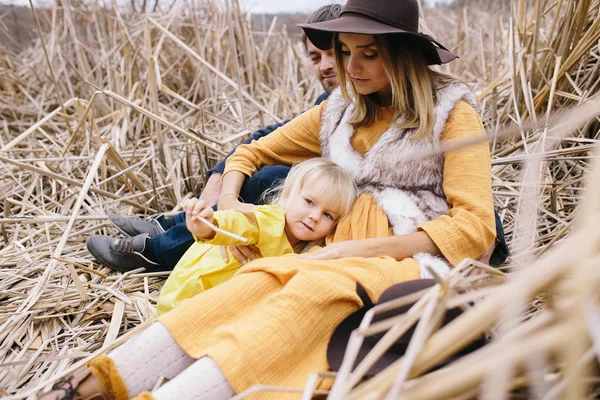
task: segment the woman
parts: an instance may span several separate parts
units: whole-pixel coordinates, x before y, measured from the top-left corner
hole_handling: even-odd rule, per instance
[[[475,109],[475,96],[464,84],[432,71],[428,65],[449,62],[456,56],[425,35],[418,33],[418,0],[348,0],[338,20],[302,26],[310,41],[320,48],[327,48],[333,39],[341,86],[325,103],[305,113],[272,134],[248,146],[241,146],[227,164],[219,206],[223,209],[246,209],[236,198],[244,178],[266,164],[291,164],[322,155],[343,166],[354,178],[362,194],[350,215],[341,220],[324,248],[300,257],[295,255],[260,259],[247,264],[229,281],[184,302],[130,342],[91,362],[89,371],[60,383],[64,393],[78,393],[84,397],[101,392],[108,398],[123,399],[151,389],[161,375],[172,380],[151,394],[144,392],[140,398],[224,399],[258,384],[303,388],[309,373],[327,370],[326,349],[330,336],[340,322],[363,305],[355,290],[359,283],[374,302],[391,285],[430,276],[432,270],[440,276],[465,257],[477,258],[491,245],[495,234],[492,200],[489,148],[485,142],[443,154],[432,154],[439,144],[485,134]],[[281,392],[271,396],[266,392],[251,398],[286,398]]]

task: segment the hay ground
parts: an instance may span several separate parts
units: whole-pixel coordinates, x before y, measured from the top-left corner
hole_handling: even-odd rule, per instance
[[[155,303],[164,275],[139,271],[121,275],[93,262],[83,245],[88,233],[118,234],[107,222],[106,213],[143,214],[176,210],[181,200],[198,192],[204,183],[204,172],[253,130],[296,114],[309,107],[322,89],[313,80],[300,43],[274,24],[255,24],[233,3],[206,1],[181,2],[171,10],[141,14],[91,3],[57,2],[52,9],[37,13],[41,39],[18,54],[0,44],[0,232],[0,395],[22,398],[109,346],[119,343],[139,325],[155,319]],[[480,283],[457,272],[457,279],[424,294],[414,313],[422,326],[407,357],[374,379],[358,385],[362,371],[341,371],[330,398],[383,398],[392,391],[394,398],[499,397],[521,387],[526,397],[579,398],[592,395],[597,372],[586,372],[594,357],[594,336],[600,332],[596,319],[598,272],[598,192],[593,167],[599,148],[600,8],[599,0],[513,1],[495,9],[486,1],[471,1],[468,5],[424,10],[423,28],[462,56],[441,70],[459,75],[477,91],[493,157],[493,191],[513,255],[502,270],[514,272],[503,285],[499,279]],[[467,362],[427,374],[447,349],[486,330],[495,339]],[[440,314],[449,304],[469,306],[474,298],[484,299],[451,329],[434,330]],[[392,333],[401,334],[404,321],[396,321]]]

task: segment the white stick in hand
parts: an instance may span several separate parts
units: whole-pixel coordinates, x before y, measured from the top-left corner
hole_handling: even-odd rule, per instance
[[[250,241],[242,236],[229,232],[218,227],[213,224],[207,220],[205,218],[196,216],[197,219],[209,227],[214,231],[230,237],[234,239],[238,240],[244,243],[248,243],[246,242]]]

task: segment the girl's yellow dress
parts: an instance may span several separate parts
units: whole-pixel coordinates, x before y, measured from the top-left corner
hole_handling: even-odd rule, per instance
[[[157,305],[159,316],[176,307],[181,301],[229,280],[242,265],[228,250],[229,262],[225,262],[222,257],[219,246],[242,245],[256,245],[260,250],[263,257],[273,257],[293,253],[293,249],[286,237],[285,230],[285,211],[277,206],[266,205],[258,207],[251,212],[244,213],[235,211],[218,211],[214,213],[214,219],[220,228],[240,235],[249,240],[245,243],[218,232],[212,240],[197,240],[186,252],[177,264],[161,290]]]

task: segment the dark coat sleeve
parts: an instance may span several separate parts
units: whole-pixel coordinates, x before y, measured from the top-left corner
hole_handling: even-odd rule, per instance
[[[228,155],[211,169],[206,172],[209,176],[215,172],[221,174],[223,174],[225,167],[226,161],[235,151],[239,145],[248,144],[255,140],[257,140],[269,134],[290,121],[291,120],[286,120],[279,123],[273,124],[261,129],[256,131],[249,137],[239,144],[232,150],[228,154]]]

